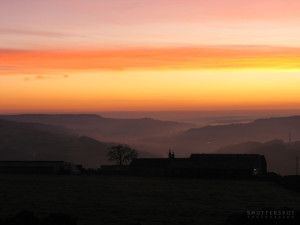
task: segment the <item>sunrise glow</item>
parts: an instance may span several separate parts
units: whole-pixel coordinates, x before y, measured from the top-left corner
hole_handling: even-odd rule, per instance
[[[205,110],[276,108],[300,108],[300,2],[296,0],[255,0],[251,1],[235,0],[220,1],[146,0],[112,1],[53,0],[49,1],[27,0],[5,0],[0,2],[0,113],[13,112],[84,112],[114,110]]]

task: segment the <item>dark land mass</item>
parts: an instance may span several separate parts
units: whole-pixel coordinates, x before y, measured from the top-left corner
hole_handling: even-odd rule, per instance
[[[264,142],[276,139],[288,140],[290,132],[292,140],[300,140],[300,116],[259,119],[252,122],[221,125],[208,126],[196,128],[191,124],[156,120],[148,118],[134,119],[126,119],[106,118],[98,115],[88,114],[25,114],[21,115],[1,115],[0,119],[11,120],[21,122],[31,122],[57,126],[61,126],[72,131],[77,134],[88,136],[95,139],[106,142],[120,142],[134,145],[141,150],[158,154],[165,154],[171,146],[179,154],[188,154],[192,152],[205,152],[207,153],[215,151],[222,147],[235,144],[252,141]]]
[[[290,133],[292,140],[300,140],[300,116],[294,116],[292,117],[273,118],[265,119],[259,119],[249,123],[245,123],[225,125],[209,126],[198,128],[193,128],[181,133],[171,140],[181,152],[188,146],[190,151],[193,150],[199,152],[212,152],[217,150],[222,147],[235,144],[252,141],[264,142],[274,140],[274,139],[289,140]]]
[[[288,207],[296,210],[300,210],[300,194],[275,183],[271,182],[250,180],[216,180],[194,179],[159,178],[95,176],[38,176],[0,175],[0,216],[4,218],[15,214],[24,209],[32,211],[42,217],[50,213],[65,213],[78,219],[78,225],[96,225],[101,224],[110,225],[131,225],[135,224],[146,225],[163,225],[186,224],[192,225],[207,224],[212,225],[223,224],[229,215],[233,213],[245,213],[246,210],[272,207],[277,208]]]
[[[19,145],[19,149],[23,148],[28,149],[25,151],[21,150],[10,155],[18,156],[21,159],[26,153],[28,158],[45,159],[54,159],[58,154],[64,159],[74,160],[89,166],[99,165],[99,163],[106,163],[103,150],[107,144],[113,142],[129,144],[141,152],[140,156],[145,157],[161,156],[166,157],[167,153],[170,148],[175,151],[176,157],[187,157],[192,153],[213,153],[221,151],[225,153],[256,153],[265,155],[267,159],[270,170],[284,175],[295,174],[295,158],[299,153],[300,127],[300,116],[263,119],[256,120],[252,122],[235,124],[208,126],[190,129],[190,124],[156,120],[144,118],[145,119],[112,119],[90,114],[56,114],[52,115],[42,114],[25,114],[23,115],[4,115],[0,116],[1,120],[17,121],[25,126],[24,122],[29,123],[36,128],[38,132],[46,130],[56,134],[57,140],[42,136],[47,140],[42,142],[42,137],[37,139],[24,136],[29,138],[26,143],[19,134],[9,139],[12,145]],[[71,138],[67,144],[60,140],[61,136]],[[288,141],[290,137],[293,143],[287,144],[280,141],[271,141],[275,139]],[[39,141],[43,144],[33,144],[28,140]],[[9,145],[7,141],[6,152]],[[43,151],[39,149],[47,149],[47,151]],[[34,153],[39,151],[43,153]]]
[[[149,118],[131,119],[125,119],[107,118],[94,114],[22,114],[20,115],[1,115],[0,119],[21,122],[30,122],[64,127],[65,128],[79,135],[87,136],[102,142],[114,142],[127,144],[137,149],[145,156],[152,156],[165,155],[170,147],[169,143],[161,143],[156,140],[161,138],[166,139],[190,128],[194,126],[192,124],[157,120]]]
[[[265,156],[268,163],[268,170],[282,175],[295,174],[296,172],[296,157],[300,155],[300,142],[295,142],[287,143],[281,140],[274,140],[267,142],[263,143],[259,142],[248,142],[224,147],[219,150],[218,149],[218,153],[238,153],[257,154],[261,154]]]
[[[0,116],[1,119],[23,122],[31,122],[43,124],[62,126],[75,132],[81,135],[84,135],[103,140],[114,141],[121,141],[123,140],[128,141],[151,136],[159,136],[170,135],[189,128],[193,125],[189,124],[176,122],[155,120],[150,118],[132,119],[123,119],[105,118],[101,116],[93,114],[25,114],[23,115],[4,115]]]
[[[68,132],[66,129],[59,127],[33,123],[25,123],[0,120],[0,160],[61,160],[81,164],[87,167],[99,167],[100,164],[107,163],[106,156],[107,148],[110,144],[101,142],[85,136],[78,136]]]

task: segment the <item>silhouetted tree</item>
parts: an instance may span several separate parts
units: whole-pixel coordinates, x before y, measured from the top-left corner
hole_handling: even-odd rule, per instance
[[[109,148],[109,150],[107,154],[109,160],[114,161],[120,166],[128,164],[135,158],[137,158],[138,154],[136,150],[126,145],[123,145],[119,144],[121,145],[116,145]]]

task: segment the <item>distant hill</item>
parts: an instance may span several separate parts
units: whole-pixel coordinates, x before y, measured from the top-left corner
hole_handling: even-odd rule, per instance
[[[86,136],[104,142],[115,142],[128,144],[133,147],[139,150],[143,156],[151,156],[163,154],[163,155],[167,154],[170,145],[163,142],[157,142],[157,138],[164,140],[169,137],[175,135],[192,127],[192,124],[180,123],[169,121],[162,121],[148,118],[132,119],[125,119],[107,118],[93,114],[23,114],[19,115],[0,115],[0,119],[5,120],[30,123],[36,123],[62,127],[70,131],[75,134],[82,136]]]
[[[141,156],[151,156],[144,152],[149,152],[155,156],[159,155],[166,156],[170,147],[174,151],[177,157],[188,156],[192,153],[212,153],[217,151],[257,153],[266,155],[271,170],[284,174],[290,174],[294,172],[295,158],[300,138],[300,116],[261,119],[246,123],[210,126],[189,129],[189,125],[173,122],[168,122],[150,119],[115,119],[105,118],[97,115],[85,114],[74,115],[70,114],[42,115],[0,115],[1,124],[10,122],[10,144],[14,145],[13,150],[7,151],[8,147],[1,144],[0,150],[6,152],[4,156],[12,156],[43,159],[55,159],[59,157],[65,160],[77,162],[92,166],[98,165],[106,162],[105,149],[108,143],[114,142],[127,143],[141,151]],[[290,132],[294,148],[283,142],[271,141],[277,139],[288,141],[289,137]],[[6,132],[2,125],[1,143],[5,143]],[[26,129],[30,128],[30,132],[22,130],[20,126],[26,126]],[[12,128],[13,124],[18,127],[17,131]],[[16,136],[14,132],[21,132]],[[230,146],[222,150],[223,146]],[[19,121],[14,123],[11,121]]]
[[[1,119],[23,122],[31,122],[58,126],[62,126],[75,132],[80,135],[84,135],[106,141],[124,141],[140,139],[146,137],[170,135],[193,126],[189,124],[156,120],[148,118],[134,119],[121,119],[105,118],[101,116],[92,114],[24,114],[22,115],[4,115],[0,116]]]
[[[296,170],[296,156],[300,156],[300,142],[287,143],[281,140],[275,140],[263,143],[259,142],[249,142],[228,146],[222,148],[217,151],[220,153],[252,153],[265,155],[268,163],[268,170],[274,172],[279,173],[283,175],[294,175]]]
[[[211,126],[190,129],[178,135],[169,142],[174,142],[174,146],[182,152],[184,151],[205,152],[212,152],[224,146],[253,141],[264,142],[276,139],[287,140],[289,139],[289,132],[293,140],[300,140],[300,116],[293,116],[291,117],[286,117],[263,119],[259,119],[249,123],[225,125]]]
[[[82,136],[78,136],[68,133],[68,131],[59,127],[33,123],[26,123],[0,120],[0,160],[62,160],[77,163],[89,167],[99,167],[100,164],[107,163],[106,156],[106,150],[109,144],[100,142],[88,137]]]

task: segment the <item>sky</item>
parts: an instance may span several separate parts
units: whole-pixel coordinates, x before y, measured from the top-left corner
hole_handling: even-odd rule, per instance
[[[300,108],[300,0],[294,0],[158,0],[23,0],[0,0],[0,113],[29,112],[94,112],[99,111],[190,110],[290,109]]]

